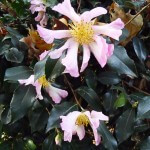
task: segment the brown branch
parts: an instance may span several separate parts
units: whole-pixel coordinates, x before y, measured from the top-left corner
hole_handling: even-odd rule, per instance
[[[81,0],[77,0],[78,5],[77,12],[78,14],[80,9],[81,4]]]
[[[82,110],[84,110],[79,102],[75,93],[73,89],[71,84],[67,78],[65,74],[64,76],[66,81],[68,85],[71,90],[75,100],[77,104],[81,109]]]
[[[150,93],[148,93],[142,90],[137,88],[137,87],[134,86],[129,84],[128,82],[124,81],[123,81],[125,84],[134,89],[146,95],[150,96]]]
[[[135,16],[128,21],[125,25],[126,26],[132,21],[142,12],[148,7],[150,6],[150,3],[149,3],[141,9]]]

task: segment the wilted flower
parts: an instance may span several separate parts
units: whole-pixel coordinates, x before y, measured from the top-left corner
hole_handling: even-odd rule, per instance
[[[51,49],[52,48],[52,44],[48,44],[42,39],[41,38],[38,33],[38,32],[33,29],[31,29],[29,30],[29,34],[28,36],[21,39],[22,42],[26,43],[26,46],[27,44],[29,48],[28,51],[28,56],[29,60],[32,60],[35,56],[38,60],[39,59],[39,55],[45,51],[45,50],[47,51]]]
[[[36,18],[35,17],[35,21],[41,22],[40,23],[41,26],[46,26],[47,25],[48,17],[46,13],[45,14],[46,10],[46,7],[44,3],[46,1],[42,0],[31,0],[31,4],[30,9],[33,15],[35,12],[38,12],[38,14]]]
[[[38,97],[41,101],[43,98],[43,97],[41,93],[41,88],[43,87],[55,103],[60,103],[61,99],[66,97],[68,96],[68,92],[64,90],[60,89],[57,88],[51,85],[50,82],[48,82],[45,76],[45,75],[39,78],[38,80],[34,81],[34,75],[31,75],[28,79],[22,80],[18,80],[20,84],[24,84],[26,85],[33,84],[31,85],[35,86],[37,95],[37,99]]]
[[[62,120],[61,127],[64,132],[64,141],[66,141],[71,142],[72,138],[72,134],[73,135],[77,134],[80,140],[82,140],[84,138],[85,134],[85,126],[86,128],[89,124],[90,125],[93,131],[94,136],[95,140],[95,145],[99,145],[101,140],[100,136],[97,131],[97,127],[98,128],[100,124],[100,120],[103,120],[108,121],[108,117],[106,116],[101,112],[92,111],[91,113],[88,111],[83,112],[75,111],[70,113],[66,116],[62,116],[60,117]]]
[[[105,35],[117,40],[119,40],[119,38],[122,33],[121,29],[123,29],[124,25],[120,18],[108,24],[100,26],[101,25],[94,25],[94,21],[90,21],[94,18],[100,15],[108,13],[107,12],[107,10],[101,7],[94,8],[93,10],[84,12],[84,13],[80,15],[76,14],[76,13],[71,5],[71,4],[70,0],[64,0],[64,2],[59,4],[58,5],[53,7],[53,10],[58,12],[66,16],[72,20],[72,22],[70,25],[70,29],[68,30],[49,30],[42,27],[38,25],[38,31],[40,35],[47,43],[51,43],[56,39],[69,38],[64,45],[60,48],[55,50],[49,54],[52,59],[54,59],[59,58],[66,49],[68,49],[66,57],[62,60],[62,64],[66,67],[65,71],[66,73],[70,73],[70,75],[74,77],[78,77],[79,75],[77,57],[79,45],[82,45],[83,49],[83,60],[80,72],[83,72],[87,66],[90,58],[90,53],[92,52],[97,60],[101,66],[102,67],[104,67],[106,63],[108,58],[112,55],[114,49],[114,45],[112,44],[107,44],[105,39],[101,36],[99,35]]]

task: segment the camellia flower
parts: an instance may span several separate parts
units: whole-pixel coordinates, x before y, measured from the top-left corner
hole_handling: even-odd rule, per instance
[[[94,135],[95,141],[94,140],[95,145],[99,145],[101,140],[100,136],[97,131],[97,127],[98,128],[100,124],[100,120],[103,120],[108,121],[108,117],[103,114],[102,112],[92,111],[91,112],[91,113],[88,111],[83,112],[75,111],[70,113],[66,116],[62,116],[60,117],[62,120],[61,127],[64,132],[64,141],[66,141],[71,142],[72,138],[72,134],[73,135],[77,134],[80,140],[82,140],[84,138],[85,134],[85,126],[86,128],[89,124],[90,125],[93,131]]]
[[[35,21],[41,22],[40,23],[41,26],[46,26],[47,25],[48,17],[45,12],[46,12],[46,7],[44,3],[45,3],[45,0],[31,0],[31,4],[30,9],[33,15],[35,12],[38,12],[38,14],[36,18],[35,17]]]
[[[43,87],[47,92],[52,99],[55,103],[60,103],[62,98],[64,98],[68,96],[68,92],[64,90],[60,89],[57,88],[52,86],[50,83],[50,82],[47,81],[45,75],[39,78],[38,80],[34,81],[34,75],[32,75],[27,79],[23,80],[19,80],[19,83],[22,84],[28,85],[31,84],[34,86],[35,86],[37,94],[37,99],[38,97],[41,101],[43,98],[43,97],[41,93],[41,88]]]
[[[68,26],[70,26],[70,30],[49,30],[37,25],[38,31],[40,35],[47,43],[51,43],[56,39],[68,38],[68,39],[64,45],[58,49],[56,49],[49,54],[52,59],[56,59],[60,57],[65,50],[68,49],[66,56],[63,60],[62,58],[62,64],[66,67],[65,71],[66,73],[70,73],[70,75],[74,77],[78,77],[79,75],[77,57],[79,45],[83,46],[83,61],[81,67],[80,72],[83,72],[87,66],[90,58],[90,53],[92,52],[97,60],[101,66],[102,67],[104,67],[106,63],[108,58],[112,55],[114,49],[114,45],[112,44],[107,44],[105,39],[101,36],[99,35],[105,35],[110,37],[116,40],[119,40],[119,38],[122,33],[121,29],[125,28],[124,27],[124,24],[119,17],[116,21],[114,21],[109,24],[102,25],[102,26],[94,24],[94,21],[90,21],[94,18],[100,15],[108,13],[107,12],[107,10],[101,7],[94,8],[93,10],[84,12],[84,13],[80,15],[76,14],[76,13],[71,5],[71,4],[70,0],[64,0],[64,2],[57,5],[53,7],[53,10],[58,12],[66,16],[72,20],[72,23]]]

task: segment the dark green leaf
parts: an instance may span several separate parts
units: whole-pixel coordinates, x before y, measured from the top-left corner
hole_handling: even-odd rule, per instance
[[[127,101],[126,97],[124,93],[120,93],[120,95],[119,96],[115,102],[114,106],[117,107],[115,108],[126,106],[124,105],[128,102]]]
[[[108,64],[110,68],[114,71],[118,72],[120,74],[125,74],[132,77],[136,77],[136,70],[135,65],[133,61],[133,60],[130,59],[126,52],[125,48],[120,46],[116,46],[113,54],[108,60]]]
[[[14,28],[8,27],[6,28],[9,33],[13,36],[18,37],[16,38],[21,39],[23,37],[18,31],[13,29]]]
[[[147,51],[142,41],[143,40],[138,39],[140,38],[134,37],[133,39],[133,43],[134,49],[136,53],[136,54],[138,57],[141,63],[144,63],[145,59],[146,61],[147,55]]]
[[[11,119],[11,112],[9,108],[5,108],[2,113],[1,116],[1,120],[3,124],[7,124],[10,123]]]
[[[140,118],[150,118],[150,96],[147,96],[145,97],[140,101],[139,102],[137,113],[137,117]]]
[[[117,95],[115,91],[111,90],[106,93],[105,94],[103,97],[103,102],[105,110],[110,113],[113,113],[114,109],[114,103],[117,97]]]
[[[111,150],[117,150],[117,142],[115,138],[113,136],[109,131],[106,126],[104,122],[102,122],[101,120],[100,125],[98,129],[99,134],[101,135],[103,139],[102,143],[106,149]]]
[[[114,84],[118,84],[121,80],[117,73],[113,72],[103,72],[98,76],[97,80],[98,78],[98,82],[99,81],[103,84],[112,84],[110,85]]]
[[[40,131],[42,128],[43,130],[48,120],[48,114],[46,110],[42,107],[41,107],[39,108],[38,108],[30,112],[29,117],[30,124],[32,132],[36,131]]]
[[[10,104],[11,113],[12,117],[12,121],[10,122],[14,122],[21,118],[29,111],[33,104],[34,103],[36,94],[35,89],[33,86],[21,86],[17,89],[16,90],[12,98],[12,100]]]
[[[125,111],[118,119],[116,123],[116,135],[119,142],[120,143],[121,143],[127,139],[128,137],[129,139],[130,134],[131,136],[134,131],[134,127],[135,115],[135,110],[133,109],[129,109]]]
[[[148,136],[147,139],[146,139],[142,142],[140,146],[140,150],[149,150],[150,148],[150,136]]]
[[[5,55],[6,59],[9,61],[17,63],[21,63],[23,61],[24,57],[23,53],[19,51],[17,51],[19,50],[15,48],[11,48]]]
[[[42,147],[42,150],[55,150],[56,146],[55,148],[56,143],[55,145],[55,139],[56,133],[54,132],[52,133],[50,133],[50,134],[45,140]]]
[[[89,88],[95,89],[97,85],[97,83],[96,74],[91,70],[86,70],[85,75],[86,84],[87,84]]]
[[[58,2],[57,0],[47,0],[47,4],[46,5],[51,7],[55,6]]]
[[[98,96],[94,90],[90,88],[86,87],[81,87],[76,90],[79,95],[92,107],[92,109],[99,111],[101,110],[101,106],[99,97]]]
[[[1,47],[0,50],[0,55],[2,55],[8,52],[8,51],[10,47],[10,45],[5,45]]]
[[[51,110],[50,115],[49,117],[47,126],[46,131],[47,132],[54,128],[59,126],[60,120],[60,116],[63,116],[68,114],[69,112],[77,110],[77,105],[70,102],[71,103],[67,102],[63,102],[65,103],[62,103],[53,107],[52,112]]]
[[[5,73],[5,80],[19,81],[17,80],[21,79],[27,79],[32,73],[33,75],[33,71],[29,68],[25,66],[20,66],[16,67],[8,68]]]

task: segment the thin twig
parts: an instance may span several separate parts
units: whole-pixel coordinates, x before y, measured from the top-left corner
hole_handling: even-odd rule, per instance
[[[125,84],[134,89],[146,95],[150,96],[150,94],[142,90],[137,88],[137,87],[130,85],[128,82],[124,81],[123,81]]]
[[[126,26],[133,20],[143,11],[149,6],[150,6],[150,3],[149,3],[141,9],[135,16],[128,21],[125,25]]]
[[[47,107],[45,109],[47,112],[49,116],[50,114],[50,113]]]
[[[80,9],[81,4],[81,0],[77,0],[78,5],[77,12],[78,14]]]
[[[77,104],[81,109],[82,110],[84,110],[80,104],[74,91],[71,84],[68,80],[66,76],[67,75],[64,75],[65,79],[67,82],[67,83],[71,90],[73,94],[75,100]]]

